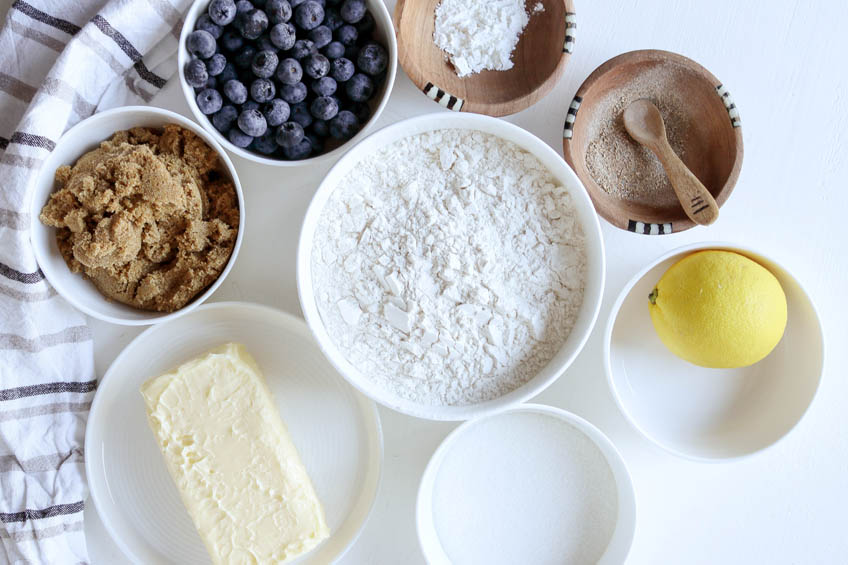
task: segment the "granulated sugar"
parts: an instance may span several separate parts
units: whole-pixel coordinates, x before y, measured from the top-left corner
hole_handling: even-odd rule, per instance
[[[567,422],[541,413],[518,412],[499,415],[472,425],[452,443],[433,481],[432,520],[442,548],[452,563],[561,565],[597,563],[611,540],[617,520],[618,492],[613,473],[603,453],[584,433]]]
[[[436,8],[434,39],[437,46],[447,53],[459,77],[463,77],[485,70],[507,70],[513,67],[511,55],[529,19],[524,0],[442,0]]]
[[[653,69],[639,75],[624,88],[611,93],[599,101],[587,130],[589,142],[586,155],[586,166],[594,181],[607,193],[618,198],[636,201],[655,207],[670,207],[679,208],[679,203],[662,165],[652,152],[632,139],[624,127],[623,112],[630,103],[641,98],[647,98],[657,106],[664,119],[670,145],[681,158],[685,156],[686,136],[692,126],[685,112],[686,102],[674,87],[676,70],[669,70],[666,66]]]
[[[525,383],[550,361],[569,335],[583,300],[586,263],[583,232],[568,192],[535,157],[502,138],[470,130],[445,129],[406,138],[376,152],[358,163],[331,195],[320,216],[312,251],[312,271],[317,304],[325,327],[346,358],[367,377],[404,398],[431,405],[462,405],[497,398]]]

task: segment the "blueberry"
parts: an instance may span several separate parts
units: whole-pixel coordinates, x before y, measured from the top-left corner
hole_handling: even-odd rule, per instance
[[[293,10],[298,6],[307,0],[289,0],[291,7]]]
[[[223,29],[212,21],[208,14],[203,14],[199,16],[194,29],[206,31],[212,35],[217,40],[223,32]]]
[[[311,132],[320,137],[327,137],[329,134],[329,126],[327,122],[323,120],[317,119],[312,122],[311,128]]]
[[[266,78],[258,78],[251,83],[250,88],[250,97],[255,101],[261,104],[269,101],[273,99],[276,93],[276,88],[273,82]]]
[[[242,109],[237,121],[238,127],[246,134],[255,137],[262,135],[267,129],[267,123],[264,116],[259,110],[250,108],[252,109]]]
[[[374,83],[370,77],[361,73],[356,73],[347,82],[345,86],[345,91],[349,99],[356,102],[364,102],[368,100],[372,97],[374,90]]]
[[[264,31],[269,27],[269,21],[267,15],[262,11],[258,9],[253,9],[248,12],[240,15],[236,21],[235,26],[245,39],[254,40],[260,37]]]
[[[301,82],[299,82],[293,85],[285,84],[280,88],[280,98],[291,104],[295,104],[303,101],[307,96],[307,86]]]
[[[209,18],[216,24],[220,26],[225,26],[231,23],[235,18],[237,12],[235,2],[232,0],[212,0],[209,5],[207,11]]]
[[[372,76],[380,73],[386,69],[388,60],[388,56],[386,50],[380,45],[373,42],[369,42],[360,49],[356,63],[358,68],[362,71]]]
[[[226,58],[222,53],[217,53],[207,60],[205,64],[206,70],[209,76],[217,76],[221,74],[224,70],[226,66],[227,62]]]
[[[295,43],[289,53],[291,57],[298,59],[302,59],[316,52],[314,44],[311,40],[303,39],[298,39]]]
[[[240,109],[241,111],[250,110],[260,110],[260,104],[253,100],[249,99],[243,104],[242,104]]]
[[[265,33],[256,40],[255,39],[254,45],[258,51],[272,51],[276,53],[278,49],[273,43],[270,38],[270,32]]]
[[[325,25],[321,25],[310,31],[308,35],[309,39],[313,41],[315,47],[320,49],[329,44],[332,40],[332,31]]]
[[[283,147],[283,156],[290,161],[298,161],[301,159],[305,159],[312,154],[312,145],[308,139],[301,139],[299,143],[293,147]]]
[[[376,26],[376,22],[373,16],[370,12],[366,11],[366,12],[362,19],[358,22],[356,24],[357,31],[359,32],[360,36],[366,36],[372,33]]]
[[[219,132],[226,132],[231,128],[238,116],[238,111],[235,106],[227,104],[223,106],[220,110],[213,115],[211,119],[214,126]]]
[[[296,31],[293,25],[289,23],[280,23],[271,28],[270,37],[272,44],[281,50],[289,50],[295,45],[296,37]]]
[[[344,22],[341,17],[339,13],[338,9],[332,7],[325,9],[325,16],[324,20],[323,25],[327,26],[331,31],[335,31],[344,24]]]
[[[353,102],[347,109],[351,111],[357,118],[360,124],[365,124],[369,119],[371,115],[370,107],[366,103],[362,102]]]
[[[227,136],[230,142],[237,147],[244,148],[248,147],[251,143],[253,141],[253,137],[244,133],[237,127],[233,127],[228,131]]]
[[[292,14],[292,7],[288,1],[289,0],[268,0],[265,6],[265,10],[272,25],[288,22],[291,18]]]
[[[222,98],[219,92],[211,88],[208,88],[201,91],[196,98],[197,105],[201,112],[207,115],[213,114],[220,110],[223,103]]]
[[[305,136],[306,140],[310,143],[312,149],[312,153],[318,154],[323,152],[324,148],[324,143],[322,138],[314,133],[308,132]]]
[[[239,105],[244,103],[247,99],[248,93],[247,89],[243,83],[234,79],[226,82],[223,86],[223,94],[233,103]]]
[[[311,88],[314,93],[319,96],[329,96],[335,93],[337,89],[337,83],[332,77],[323,77],[316,80],[311,83]]]
[[[184,73],[186,82],[191,86],[197,88],[205,87],[208,77],[208,72],[205,63],[199,59],[193,59],[185,66]]]
[[[262,106],[262,112],[266,119],[268,126],[277,127],[289,119],[290,113],[290,105],[282,99],[276,98]]]
[[[354,136],[359,129],[359,122],[355,115],[348,110],[342,110],[330,121],[329,126],[330,135],[336,139],[345,140]]]
[[[216,41],[212,34],[207,31],[201,30],[197,30],[190,33],[186,39],[186,49],[192,54],[204,59],[208,58],[215,54],[216,48]]]
[[[207,80],[205,86],[206,88],[217,89],[218,83],[216,77],[214,77],[210,76]]]
[[[339,111],[339,107],[335,99],[331,98],[328,96],[320,96],[312,101],[310,108],[310,112],[314,118],[325,120],[329,120],[335,117]]]
[[[356,44],[358,37],[358,33],[355,27],[349,24],[345,24],[338,28],[334,33],[336,40],[347,46],[352,46]]]
[[[251,45],[245,45],[242,49],[237,52],[233,58],[233,62],[238,69],[246,69],[251,67],[253,59],[256,53],[256,49]]]
[[[298,144],[304,137],[304,132],[302,126],[296,122],[291,121],[283,123],[277,130],[276,135],[276,140],[278,145],[283,148],[292,147]]]
[[[300,160],[309,157],[312,152],[312,146],[307,139],[302,139],[298,144],[292,147],[283,147],[282,152],[285,157],[290,160]]]
[[[217,77],[218,81],[223,84],[230,80],[237,79],[238,75],[237,71],[235,67],[232,63],[227,62],[223,70]]]
[[[331,62],[330,76],[337,82],[346,82],[355,74],[355,66],[349,59],[341,57],[336,59]]]
[[[238,16],[249,12],[254,9],[253,3],[248,0],[237,0],[235,4],[236,8],[236,15]]]
[[[267,50],[257,52],[252,61],[251,68],[253,74],[260,78],[269,78],[274,74],[279,62],[277,54],[273,51]]]
[[[325,56],[319,53],[311,55],[304,60],[303,68],[306,75],[316,79],[326,76],[330,70],[330,62]]]
[[[273,154],[277,150],[278,146],[275,139],[275,132],[269,128],[264,134],[258,137],[255,137],[250,145],[250,149],[262,154],[269,155]]]
[[[244,45],[244,40],[238,32],[233,29],[226,29],[223,33],[220,42],[222,47],[225,51],[234,52],[240,50]]]
[[[275,76],[278,81],[284,85],[291,85],[296,84],[302,80],[303,72],[300,62],[292,58],[287,58],[280,62],[276,71]]]
[[[307,0],[294,9],[294,20],[297,26],[304,30],[309,31],[319,26],[322,22],[324,18],[324,10],[321,4],[314,0]]]
[[[310,112],[308,104],[304,101],[299,103],[298,103],[291,106],[291,115],[290,120],[299,124],[305,129],[310,126],[314,119]]]
[[[364,0],[344,0],[340,9],[340,14],[343,20],[348,23],[355,23],[360,21],[364,16],[367,10]]]
[[[345,49],[344,45],[337,41],[333,41],[324,48],[323,52],[325,56],[329,59],[336,59],[341,57],[344,55]]]

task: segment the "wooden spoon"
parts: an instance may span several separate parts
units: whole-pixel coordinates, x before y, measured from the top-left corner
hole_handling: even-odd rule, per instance
[[[676,154],[669,144],[662,115],[654,104],[646,99],[640,99],[631,103],[625,110],[623,116],[625,128],[633,139],[650,149],[658,157],[687,216],[694,222],[701,225],[709,225],[717,220],[719,211],[716,201],[705,187]]]

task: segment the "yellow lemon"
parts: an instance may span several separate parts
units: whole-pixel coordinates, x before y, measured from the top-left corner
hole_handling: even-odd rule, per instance
[[[649,309],[654,328],[662,341],[674,354],[696,365],[713,368],[731,368],[748,366],[761,360],[773,350],[783,335],[787,320],[787,303],[782,287],[774,275],[760,264],[738,253],[718,250],[706,250],[690,254],[673,265],[666,271],[651,294]]]

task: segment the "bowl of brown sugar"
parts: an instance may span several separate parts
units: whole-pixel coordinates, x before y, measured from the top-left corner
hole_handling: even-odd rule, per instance
[[[647,149],[631,138],[624,127],[622,113],[631,102],[645,98],[654,103],[662,114],[671,147],[714,197],[721,207],[732,192],[741,169],[743,146],[739,113],[725,85],[699,64],[681,55],[661,50],[638,50],[618,55],[599,66],[581,85],[569,107],[563,131],[563,149],[565,158],[584,184],[598,213],[613,225],[639,234],[656,235],[681,232],[696,225],[687,217],[658,159]]]
[[[196,123],[170,111],[151,107],[123,107],[95,114],[67,131],[43,165],[32,191],[30,228],[35,257],[45,277],[59,295],[88,315],[114,324],[139,325],[158,323],[185,313],[200,304],[218,288],[234,264],[244,233],[244,198],[234,166],[220,145]]]

